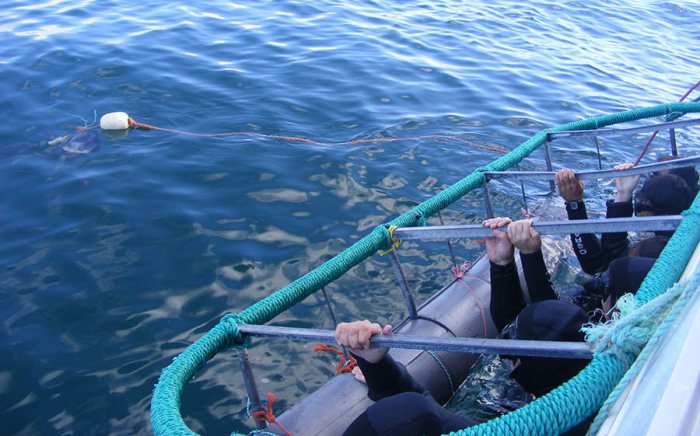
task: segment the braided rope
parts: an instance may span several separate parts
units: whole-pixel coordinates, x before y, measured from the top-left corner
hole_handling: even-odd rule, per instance
[[[369,234],[322,265],[237,314],[224,316],[219,324],[187,348],[164,369],[156,385],[151,403],[151,422],[155,435],[195,435],[187,426],[180,413],[180,399],[185,385],[204,364],[219,352],[233,346],[247,346],[247,340],[237,329],[237,323],[263,324],[341,276],[350,269],[381,249],[388,249],[391,241],[386,226],[414,226],[455,202],[471,191],[481,187],[487,181],[482,171],[504,171],[516,165],[545,142],[549,132],[592,129],[652,117],[668,115],[677,112],[683,113],[700,112],[700,102],[667,104],[590,118],[542,130],[507,154],[480,168],[453,185],[386,224],[378,226]],[[595,358],[579,376],[531,404],[556,404],[563,410],[568,410],[572,404],[579,404],[582,400],[574,399],[568,390],[578,388],[580,382],[579,377],[585,373],[592,381],[619,380],[618,369],[621,363],[604,356]],[[668,286],[662,289],[650,285],[641,293],[644,297],[662,293]],[[594,406],[599,407],[603,399],[602,394],[581,405],[587,410]],[[582,419],[589,416],[566,412],[565,424],[577,424],[571,419]],[[599,385],[582,386],[580,390],[589,392],[584,397],[589,398],[590,392],[602,392]],[[542,415],[542,411],[531,412],[546,424],[552,419]],[[499,419],[503,419],[524,409],[523,414],[533,409],[528,406]],[[550,423],[545,427],[549,429],[559,428]],[[668,277],[674,276],[678,268],[674,268]],[[564,399],[571,404],[560,404]],[[545,415],[552,414],[551,410],[546,410]],[[678,258],[685,257],[684,251]],[[561,394],[563,400],[557,400]],[[675,265],[686,265],[680,262]],[[605,394],[611,390],[611,385]]]
[[[633,379],[639,374],[664,335],[675,325],[679,315],[686,306],[700,285],[700,271],[696,271],[690,279],[676,285],[671,289],[645,305],[627,318],[627,325],[614,330],[620,330],[617,334],[609,332],[602,335],[599,342],[604,343],[608,340],[616,345],[618,357],[621,350],[625,350],[629,353],[628,357],[632,357],[630,351],[636,351],[637,358],[631,362],[631,367],[624,375],[605,401],[589,429],[589,434],[596,434],[608,416],[612,408]],[[636,306],[636,301],[631,305]],[[639,346],[640,352],[636,350]]]

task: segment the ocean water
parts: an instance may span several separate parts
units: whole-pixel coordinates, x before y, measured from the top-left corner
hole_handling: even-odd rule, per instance
[[[694,0],[548,1],[277,1],[119,2],[111,0],[6,0],[0,7],[0,187],[0,410],[4,434],[149,434],[150,393],[163,367],[227,313],[239,311],[327,260],[381,223],[417,204],[518,144],[542,128],[605,113],[676,101],[700,76],[700,10]],[[246,396],[234,356],[223,352],[202,369],[184,391],[181,411],[191,429],[208,434],[226,434],[251,428],[245,412]],[[310,345],[257,340],[250,351],[260,390],[276,394],[278,414],[333,376],[331,356],[315,356]],[[340,320],[366,318],[395,323],[406,314],[386,259],[375,256],[329,288]],[[449,260],[443,246],[407,244],[401,255],[419,302],[448,279]],[[134,129],[124,136],[76,131],[112,111],[124,111],[139,122],[182,131],[204,133],[241,132],[240,136],[210,137]],[[333,328],[323,300],[314,296],[274,320],[279,325]],[[597,160],[591,142],[564,143],[553,151],[557,167],[596,168]],[[601,142],[604,166],[635,159],[647,138],[642,135],[624,140],[610,139]],[[457,203],[445,214],[448,222],[477,222],[485,214],[477,195]],[[505,183],[495,197],[497,212],[514,216],[520,211],[519,187]],[[697,154],[700,145],[698,129],[678,132],[680,154]],[[528,186],[529,203],[554,201],[543,186]],[[473,259],[482,249],[472,241],[459,242],[459,259]],[[655,140],[646,161],[669,151],[667,137]],[[532,156],[522,167],[543,170],[543,156]],[[610,185],[589,186],[593,194],[608,192]],[[386,142],[349,141],[394,137]]]

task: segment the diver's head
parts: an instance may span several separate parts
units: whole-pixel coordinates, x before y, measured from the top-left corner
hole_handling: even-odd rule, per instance
[[[693,200],[693,195],[691,190],[687,183],[679,176],[672,174],[667,174],[663,175],[657,175],[649,178],[635,196],[634,206],[636,216],[676,215],[687,209],[691,204]]]
[[[584,334],[581,330],[582,325],[588,321],[587,315],[581,308],[574,304],[558,300],[544,300],[527,306],[521,311],[516,320],[515,333],[515,340],[522,340],[568,341],[572,342],[584,340]],[[537,396],[543,395],[567,381],[587,365],[589,360],[549,358],[521,357],[517,366],[510,375],[526,390]]]
[[[694,166],[685,166],[687,167],[674,168],[653,173],[653,175],[663,175],[672,174],[680,177],[687,183],[694,197],[698,190],[698,183],[700,179],[700,175],[697,171]],[[658,162],[665,162],[675,160],[679,158],[678,156],[662,156],[657,159]]]

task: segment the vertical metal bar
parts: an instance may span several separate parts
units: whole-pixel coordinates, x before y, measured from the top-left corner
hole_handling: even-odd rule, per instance
[[[552,162],[550,149],[549,144],[549,135],[548,135],[543,145],[544,146],[544,150],[546,167],[547,171],[553,171],[552,168]],[[553,180],[550,180],[549,185],[550,183],[550,192],[554,193],[555,191],[555,185]]]
[[[246,349],[236,349],[243,378],[247,393],[248,398],[250,402],[252,412],[261,410],[261,402],[250,364],[247,351]],[[268,424],[264,421],[254,420],[258,429],[266,429]]]
[[[334,312],[329,298],[326,291],[325,287],[324,285],[321,289],[332,319],[334,326],[335,327],[338,323]],[[343,350],[343,354],[346,359],[348,358],[348,354],[347,350],[345,346],[341,346],[342,350]]]
[[[326,303],[330,313],[330,315],[334,324],[335,325],[339,324],[338,323],[329,298],[326,291],[325,287],[324,285],[321,289]]]
[[[524,205],[525,212],[529,212],[529,209],[527,201],[526,196],[523,179],[520,179],[520,183],[522,196]],[[519,172],[520,171],[519,164],[516,164],[516,168]]]
[[[676,140],[675,129],[669,129],[671,152],[672,156],[678,156]]]
[[[488,187],[488,180],[487,180],[482,189],[483,189],[484,205],[486,210],[487,218],[493,218],[494,214],[492,206],[490,199]]]
[[[408,286],[408,284],[395,251],[391,251],[389,254],[393,269],[396,277],[405,299],[407,306],[409,314],[410,319],[417,319],[418,316],[416,307],[415,302]]]
[[[453,265],[453,266],[457,266],[456,258],[453,249],[452,245],[449,239],[446,240],[451,257]],[[444,226],[444,220],[439,210],[437,213],[441,226]]]
[[[598,138],[597,136],[594,136],[594,140],[596,147],[598,162],[599,166],[599,170],[602,170],[602,161],[601,156],[599,143]]]

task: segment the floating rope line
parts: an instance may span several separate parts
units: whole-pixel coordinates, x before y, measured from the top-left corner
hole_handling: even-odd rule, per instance
[[[340,356],[340,360],[336,365],[336,373],[339,374],[350,373],[357,365],[356,359],[348,355],[346,356],[344,352],[337,349],[333,347],[323,343],[316,343],[313,349],[314,352],[331,352],[336,354]]]
[[[426,135],[410,137],[368,138],[337,142],[319,141],[302,137],[289,136],[285,135],[274,135],[242,131],[211,133],[200,133],[160,127],[138,122],[132,118],[128,118],[128,124],[130,128],[136,128],[177,134],[198,137],[248,137],[280,140],[290,142],[294,142],[325,146],[356,145],[363,144],[384,143],[408,141],[433,140],[441,140],[464,143],[474,147],[496,152],[502,154],[506,154],[510,151],[499,147],[479,144],[467,140],[458,136],[450,135]]]
[[[643,157],[646,153],[649,147],[659,131],[654,131],[644,146],[640,154],[634,163],[634,167],[638,165]],[[700,81],[689,88],[686,92],[679,100],[679,102],[683,102],[694,90],[700,86]],[[672,113],[667,116],[666,121],[671,121],[683,115],[683,113]]]

